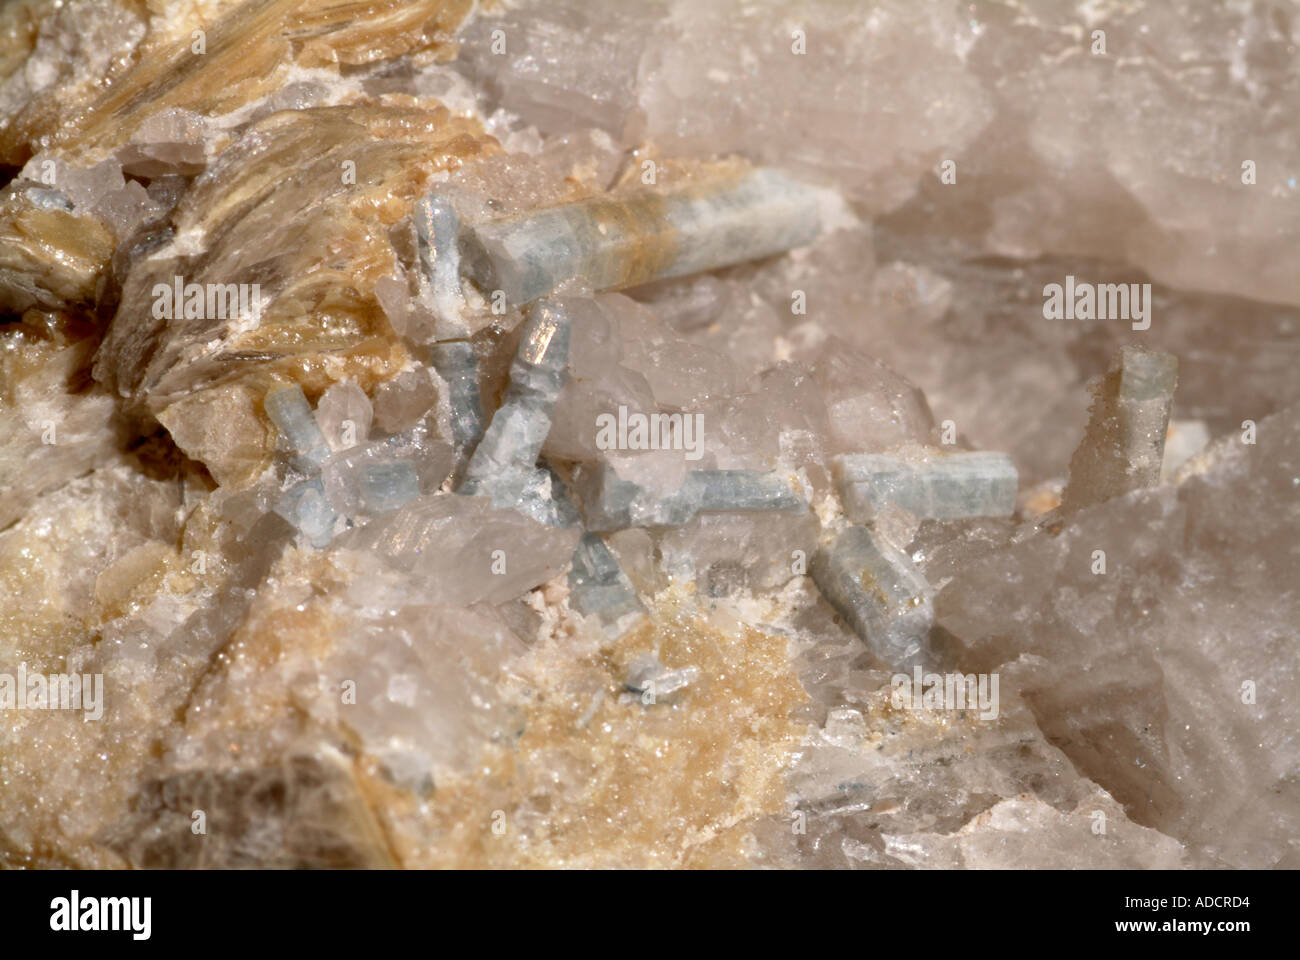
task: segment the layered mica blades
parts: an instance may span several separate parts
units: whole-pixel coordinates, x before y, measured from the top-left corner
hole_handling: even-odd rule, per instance
[[[170,869],[213,869],[214,883],[238,883],[232,918],[267,903],[300,949],[313,915],[257,893],[247,868],[675,869],[1072,869],[1087,877],[1090,901],[1030,882],[1072,909],[1069,931],[1114,920],[1098,870],[1300,868],[1300,71],[1300,0],[871,0],[149,0],[14,0],[0,5],[0,869]],[[965,902],[897,881],[872,886],[871,905],[892,918],[889,891],[958,925]],[[349,902],[365,935],[404,904]],[[489,907],[529,931],[521,897]],[[1004,924],[1006,903],[1035,912],[1011,892],[980,916]],[[388,875],[357,883],[370,895],[411,882]],[[60,893],[116,890],[109,874]],[[1123,879],[1115,900],[1152,889]]]

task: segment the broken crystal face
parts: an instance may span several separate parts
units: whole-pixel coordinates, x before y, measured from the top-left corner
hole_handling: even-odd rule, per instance
[[[1295,644],[1300,615],[1300,246],[1294,240],[1300,114],[1295,3],[969,4],[560,0],[162,4],[25,0],[0,14],[0,867],[367,867],[1249,868],[1300,866],[1300,721]]]

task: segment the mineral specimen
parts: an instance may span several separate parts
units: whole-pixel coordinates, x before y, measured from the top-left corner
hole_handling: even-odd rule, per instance
[[[472,345],[466,341],[450,341],[436,344],[432,348],[431,363],[448,386],[451,409],[451,427],[458,454],[464,458],[473,452],[482,436],[485,423],[485,416],[480,395],[478,362]]]
[[[752,0],[377,0],[373,2],[25,0],[0,7],[0,867],[411,867],[1244,868],[1300,866],[1296,625],[1300,620],[1300,244],[1294,243],[1300,120],[1296,3]],[[28,677],[93,678],[96,703],[15,693]]]
[[[813,578],[829,603],[841,614],[877,657],[895,668],[909,670],[914,666],[931,666],[929,634],[934,621],[933,590],[908,557],[873,534],[869,528],[854,525],[842,532],[814,558],[811,570]]]
[[[439,320],[451,332],[461,323],[461,314],[465,305],[460,276],[460,220],[454,208],[447,198],[434,194],[420,199],[416,204],[412,216],[417,230],[420,262],[423,274],[427,279],[435,312]]]
[[[985,516],[1009,516],[1014,512],[1017,489],[1017,471],[1005,453],[942,453],[913,460],[887,455],[847,455],[835,458],[834,469],[846,515],[856,522],[869,522],[885,504],[896,504],[917,517],[944,520]]]
[[[643,612],[643,608],[630,582],[613,554],[598,535],[588,533],[582,537],[574,554],[572,567],[568,579],[572,607],[581,613],[598,616],[605,629],[616,635],[626,630],[629,619],[637,619]]]
[[[311,408],[300,386],[296,383],[274,389],[267,394],[264,403],[267,415],[280,431],[287,450],[292,453],[295,464],[301,468],[308,471],[319,468],[329,454],[329,447]]]
[[[469,460],[460,490],[464,493],[489,495],[498,506],[511,505],[519,500],[536,477],[536,462],[550,428],[552,411],[566,378],[571,319],[560,302],[543,301],[532,308],[510,370],[508,391]],[[462,395],[462,402],[473,400]]]
[[[587,482],[583,506],[587,527],[594,531],[606,531],[632,526],[672,526],[686,523],[700,513],[713,511],[798,510],[806,507],[806,503],[777,475],[741,470],[701,470],[688,472],[678,488],[666,494],[621,478],[615,467],[604,463]]]
[[[465,255],[468,274],[483,291],[502,291],[508,303],[521,305],[547,295],[576,279],[593,291],[619,289],[765,257],[809,244],[822,229],[823,193],[774,170],[757,170],[717,183],[704,183],[666,194],[653,193],[622,199],[600,198],[538,211],[529,215],[476,225],[468,230]]]

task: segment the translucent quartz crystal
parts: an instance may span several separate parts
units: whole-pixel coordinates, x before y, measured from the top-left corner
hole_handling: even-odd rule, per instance
[[[467,341],[450,341],[434,344],[431,348],[430,361],[439,375],[449,386],[450,420],[457,456],[467,455],[474,450],[482,436],[486,419],[482,405],[479,383],[479,364],[472,344]]]
[[[594,5],[587,0],[558,0],[539,7],[497,5],[488,16],[472,18],[466,25],[457,66],[492,92],[506,109],[544,130],[580,130],[595,126],[620,134],[637,108],[638,64],[648,36],[652,36],[656,22],[666,15],[667,5],[657,1],[633,4],[622,3]],[[505,52],[493,47],[493,31],[501,29],[509,39]],[[571,51],[581,48],[583,56],[573,58]]]
[[[869,522],[889,503],[895,504],[921,519],[951,520],[970,517],[1012,515],[1019,486],[1016,468],[1007,454],[995,452],[964,452],[948,454],[937,452],[922,459],[912,460],[893,455],[871,454],[845,455],[835,458],[833,468],[846,514],[856,522]]]
[[[409,490],[411,482],[415,484],[414,493],[436,491],[446,478],[451,466],[451,452],[448,444],[428,435],[427,424],[422,423],[409,431],[331,454],[321,466],[320,475],[325,495],[336,511],[349,517],[363,510],[391,509],[370,504],[366,477],[373,472],[381,489],[388,483],[401,483],[400,489]],[[401,462],[407,466],[396,468],[397,472],[410,472],[412,480],[398,480],[391,465]]]
[[[426,494],[389,513],[381,514],[363,526],[346,531],[335,540],[334,548],[359,552],[368,564],[377,556],[393,570],[409,578],[426,602],[468,606],[481,601],[497,604],[515,598],[565,570],[581,533],[577,529],[545,525],[513,509],[495,509],[486,498],[446,494]]]
[[[373,418],[373,409],[366,392],[351,380],[331,385],[322,395],[316,406],[315,418],[331,450],[336,451],[366,443]]]
[[[495,682],[502,664],[519,651],[520,645],[500,622],[488,614],[451,606],[426,603],[424,597],[405,597],[399,592],[389,594],[383,584],[361,582],[353,586],[378,601],[354,615],[321,670],[356,681],[356,704],[316,706],[323,718],[332,715],[358,736],[366,752],[382,764],[385,778],[423,796],[440,786],[442,777],[469,770],[485,742],[511,743],[521,729],[521,718],[502,695],[501,686]]]
[[[584,483],[583,514],[589,531],[608,531],[633,526],[674,526],[686,523],[702,512],[764,510],[803,510],[808,506],[778,474],[747,470],[700,470],[687,473],[684,482],[674,493],[662,494],[621,477],[608,463],[596,466]]]
[[[1124,347],[1106,377],[1094,387],[1094,401],[1085,434],[1070,463],[1070,480],[1063,497],[1063,507],[1068,511],[1096,504],[1136,489],[1154,486],[1159,482],[1172,402],[1177,382],[1177,358],[1170,354],[1149,351],[1136,347]]]
[[[318,548],[326,547],[332,538],[337,514],[326,498],[320,478],[312,478],[300,482],[283,493],[275,507],[275,512],[290,522]]]
[[[801,559],[815,555],[820,531],[816,516],[810,511],[795,512],[735,512],[702,514],[687,524],[664,531],[658,537],[658,549],[662,570],[674,579],[694,581],[703,596],[718,597],[746,590],[756,595],[779,588],[795,576],[807,571]]]
[[[811,242],[821,230],[820,208],[826,192],[797,181],[776,170],[759,169],[716,183],[699,184],[668,194],[643,193],[626,197],[603,197],[545,209],[520,216],[478,224],[467,229],[464,246],[466,273],[485,291],[502,290],[508,302],[517,306],[545,296],[578,277],[594,291],[618,289],[664,278],[681,276],[773,255]]]
[[[616,636],[624,631],[630,622],[641,617],[644,611],[633,587],[614,555],[599,536],[588,533],[582,537],[573,555],[572,567],[568,577],[571,607],[580,613],[598,617],[608,634]]]
[[[925,397],[918,388],[881,361],[832,336],[823,345],[813,369],[813,379],[821,391],[828,421],[826,441],[830,452],[847,454],[886,451],[906,443],[926,443],[935,423]]]
[[[628,690],[643,696],[643,702],[652,703],[676,693],[698,680],[701,671],[693,665],[674,670],[668,669],[655,654],[645,654],[634,659],[628,668],[625,684]]]
[[[385,512],[399,507],[413,499],[419,494],[419,481],[414,465],[408,461],[367,463],[361,467],[360,474],[360,488],[363,501],[367,509],[373,512]]]
[[[536,462],[549,431],[555,403],[566,379],[570,324],[567,311],[558,302],[546,301],[538,304],[530,311],[520,343],[510,369],[510,382],[501,405],[495,413],[467,466],[460,493],[489,495],[497,506],[512,506],[520,499],[525,489],[536,483]]]
[[[412,214],[416,229],[420,263],[429,284],[432,303],[438,322],[453,330],[461,324],[461,312],[464,307],[464,297],[461,289],[459,243],[460,221],[456,211],[447,198],[436,193],[417,200]]]
[[[317,469],[329,454],[329,447],[300,385],[294,384],[274,388],[267,393],[264,402],[266,413],[279,430],[284,440],[285,448],[294,456],[295,464],[304,469]]]
[[[1122,803],[1131,818],[1181,842],[1195,861],[1218,869],[1294,864],[1289,842],[1296,834],[1295,760],[1300,724],[1293,693],[1300,684],[1300,662],[1295,655],[1295,624],[1300,622],[1300,592],[1294,588],[1300,513],[1295,507],[1300,465],[1300,408],[1293,406],[1258,422],[1258,445],[1242,444],[1239,434],[1226,436],[1197,459],[1195,478],[1130,494],[1080,511],[1061,527],[1040,529],[962,564],[936,600],[938,624],[962,639],[964,668],[984,671],[1017,669],[1015,686],[1029,694],[1040,726],[1076,768]],[[1097,550],[1106,554],[1106,574],[1096,574]],[[1242,705],[1242,696],[1258,687],[1255,705]]]
[[[825,598],[848,622],[874,655],[897,669],[905,670],[917,665],[926,665],[929,657],[928,637],[934,618],[933,592],[929,584],[905,554],[886,543],[864,526],[851,526],[815,556],[811,570],[814,580]]]
[[[575,461],[598,459],[603,453],[596,443],[598,418],[605,413],[616,412],[621,405],[631,411],[653,412],[658,409],[657,399],[644,375],[624,364],[626,334],[633,332],[634,321],[649,312],[618,294],[605,294],[589,299],[574,299],[570,305],[572,324],[569,364],[570,376],[558,399],[544,451],[548,458]]]
[[[375,429],[393,435],[410,429],[437,403],[438,395],[434,380],[428,368],[421,365],[401,372],[396,376],[382,382],[375,388],[373,408]]]

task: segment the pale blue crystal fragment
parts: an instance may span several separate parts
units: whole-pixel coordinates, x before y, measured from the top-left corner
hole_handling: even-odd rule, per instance
[[[417,236],[417,246],[422,268],[428,281],[434,312],[444,325],[459,326],[465,302],[461,288],[459,247],[460,227],[459,216],[447,198],[435,193],[422,198],[416,202],[413,213]]]
[[[434,344],[431,349],[431,361],[439,375],[448,384],[450,413],[450,421],[457,458],[467,457],[476,447],[482,437],[486,420],[481,400],[479,381],[479,364],[472,344],[467,341],[449,341]]]
[[[265,396],[264,405],[267,414],[281,434],[284,448],[292,455],[295,466],[307,472],[316,470],[331,452],[300,385],[294,384],[272,388]]]
[[[304,535],[316,548],[323,548],[330,543],[338,515],[325,498],[321,481],[318,477],[299,482],[282,493],[273,511],[283,517]]]
[[[550,427],[555,404],[566,380],[570,325],[569,317],[560,305],[552,301],[541,301],[531,310],[510,371],[510,382],[503,400],[470,458],[459,493],[490,496],[494,505],[500,507],[519,507],[526,496],[535,497],[539,481],[536,464]]]
[[[672,192],[601,196],[466,227],[463,245],[465,273],[485,292],[501,291],[510,305],[519,306],[552,293],[578,277],[593,291],[611,290],[701,272],[777,254],[812,242],[822,230],[821,214],[827,193],[774,169],[758,169],[714,182],[693,184]]]
[[[680,488],[665,496],[621,477],[611,465],[601,464],[595,468],[584,486],[583,512],[589,531],[606,531],[635,526],[675,526],[687,523],[701,512],[772,510],[802,510],[807,508],[807,503],[776,474],[749,470],[701,470],[688,473]]]
[[[1010,516],[1014,512],[1018,485],[1018,473],[1009,456],[998,452],[934,453],[922,459],[910,459],[884,454],[855,454],[836,457],[833,468],[846,514],[856,522],[870,522],[886,504],[895,504],[921,519],[953,520],[965,518]]]
[[[396,509],[419,495],[419,477],[414,465],[409,461],[397,461],[364,463],[360,468],[360,480],[361,496],[367,510],[377,513]]]
[[[608,634],[617,635],[644,610],[632,585],[613,554],[599,536],[587,532],[581,539],[573,555],[572,567],[568,577],[570,592],[570,605],[581,614],[597,616]]]
[[[910,669],[917,665],[927,666],[931,658],[929,636],[934,620],[933,590],[907,556],[878,537],[867,527],[853,525],[839,535],[830,546],[822,548],[814,558],[811,573],[823,596],[848,623],[876,657],[898,669]]]

